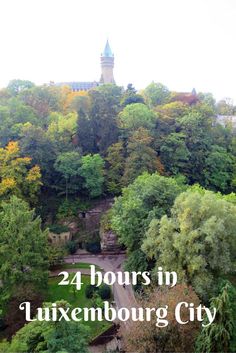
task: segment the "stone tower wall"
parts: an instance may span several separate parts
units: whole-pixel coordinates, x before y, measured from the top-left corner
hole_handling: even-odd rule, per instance
[[[114,62],[114,57],[103,57],[102,55],[101,59],[101,63],[102,75],[101,79],[102,83],[115,83],[113,74]]]

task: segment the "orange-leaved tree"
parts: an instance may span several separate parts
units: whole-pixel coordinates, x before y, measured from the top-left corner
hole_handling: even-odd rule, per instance
[[[192,287],[189,287],[184,284],[179,284],[171,289],[156,289],[148,294],[140,301],[139,306],[142,308],[159,308],[168,306],[167,315],[168,325],[165,327],[156,327],[157,319],[155,314],[152,315],[151,321],[141,321],[133,322],[128,331],[126,328],[121,330],[124,339],[125,349],[127,353],[131,352],[142,353],[168,353],[166,352],[179,353],[183,352],[194,353],[194,343],[199,330],[199,323],[195,321],[190,322],[186,325],[182,325],[178,323],[175,317],[175,311],[176,305],[180,302],[194,303],[194,307],[197,307],[200,303],[198,298]],[[189,312],[187,308],[183,308],[181,312],[181,319],[185,321],[189,320]]]

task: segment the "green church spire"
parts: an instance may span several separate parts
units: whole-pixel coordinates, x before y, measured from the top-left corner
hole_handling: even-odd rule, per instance
[[[113,57],[113,54],[110,47],[108,40],[107,40],[104,50],[102,54],[103,57]]]

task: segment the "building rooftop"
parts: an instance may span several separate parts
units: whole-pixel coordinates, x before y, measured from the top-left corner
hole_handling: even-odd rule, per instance
[[[79,82],[73,81],[75,82],[62,82],[56,83],[56,86],[68,86],[74,91],[79,91],[84,90],[86,91],[92,88],[99,86],[99,83],[95,81],[91,82]]]

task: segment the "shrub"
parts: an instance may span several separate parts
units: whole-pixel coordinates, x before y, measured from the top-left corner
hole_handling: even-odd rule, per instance
[[[70,231],[69,230],[69,228],[67,226],[59,224],[53,224],[49,226],[49,230],[53,233],[58,234],[62,233]]]
[[[99,241],[95,241],[97,242],[90,242],[85,244],[86,250],[94,254],[97,254],[101,252],[101,246]]]
[[[109,286],[106,284],[101,284],[98,289],[98,293],[102,300],[107,300],[111,298],[111,290],[110,286]]]
[[[50,269],[59,265],[61,265],[64,261],[65,251],[64,247],[58,246],[60,245],[55,245],[49,244],[48,249],[48,255],[49,267]]]
[[[95,292],[97,291],[97,287],[93,285],[90,284],[86,286],[85,290],[85,294],[86,298],[91,299],[93,298]]]
[[[58,220],[67,218],[68,217],[74,217],[78,215],[78,211],[86,211],[91,206],[89,202],[87,201],[83,201],[79,199],[75,199],[77,200],[63,200],[63,201],[59,207],[58,209],[57,216],[56,216]]]
[[[69,240],[66,244],[66,247],[71,255],[75,254],[77,250],[77,245],[75,241],[70,240],[70,242]]]

